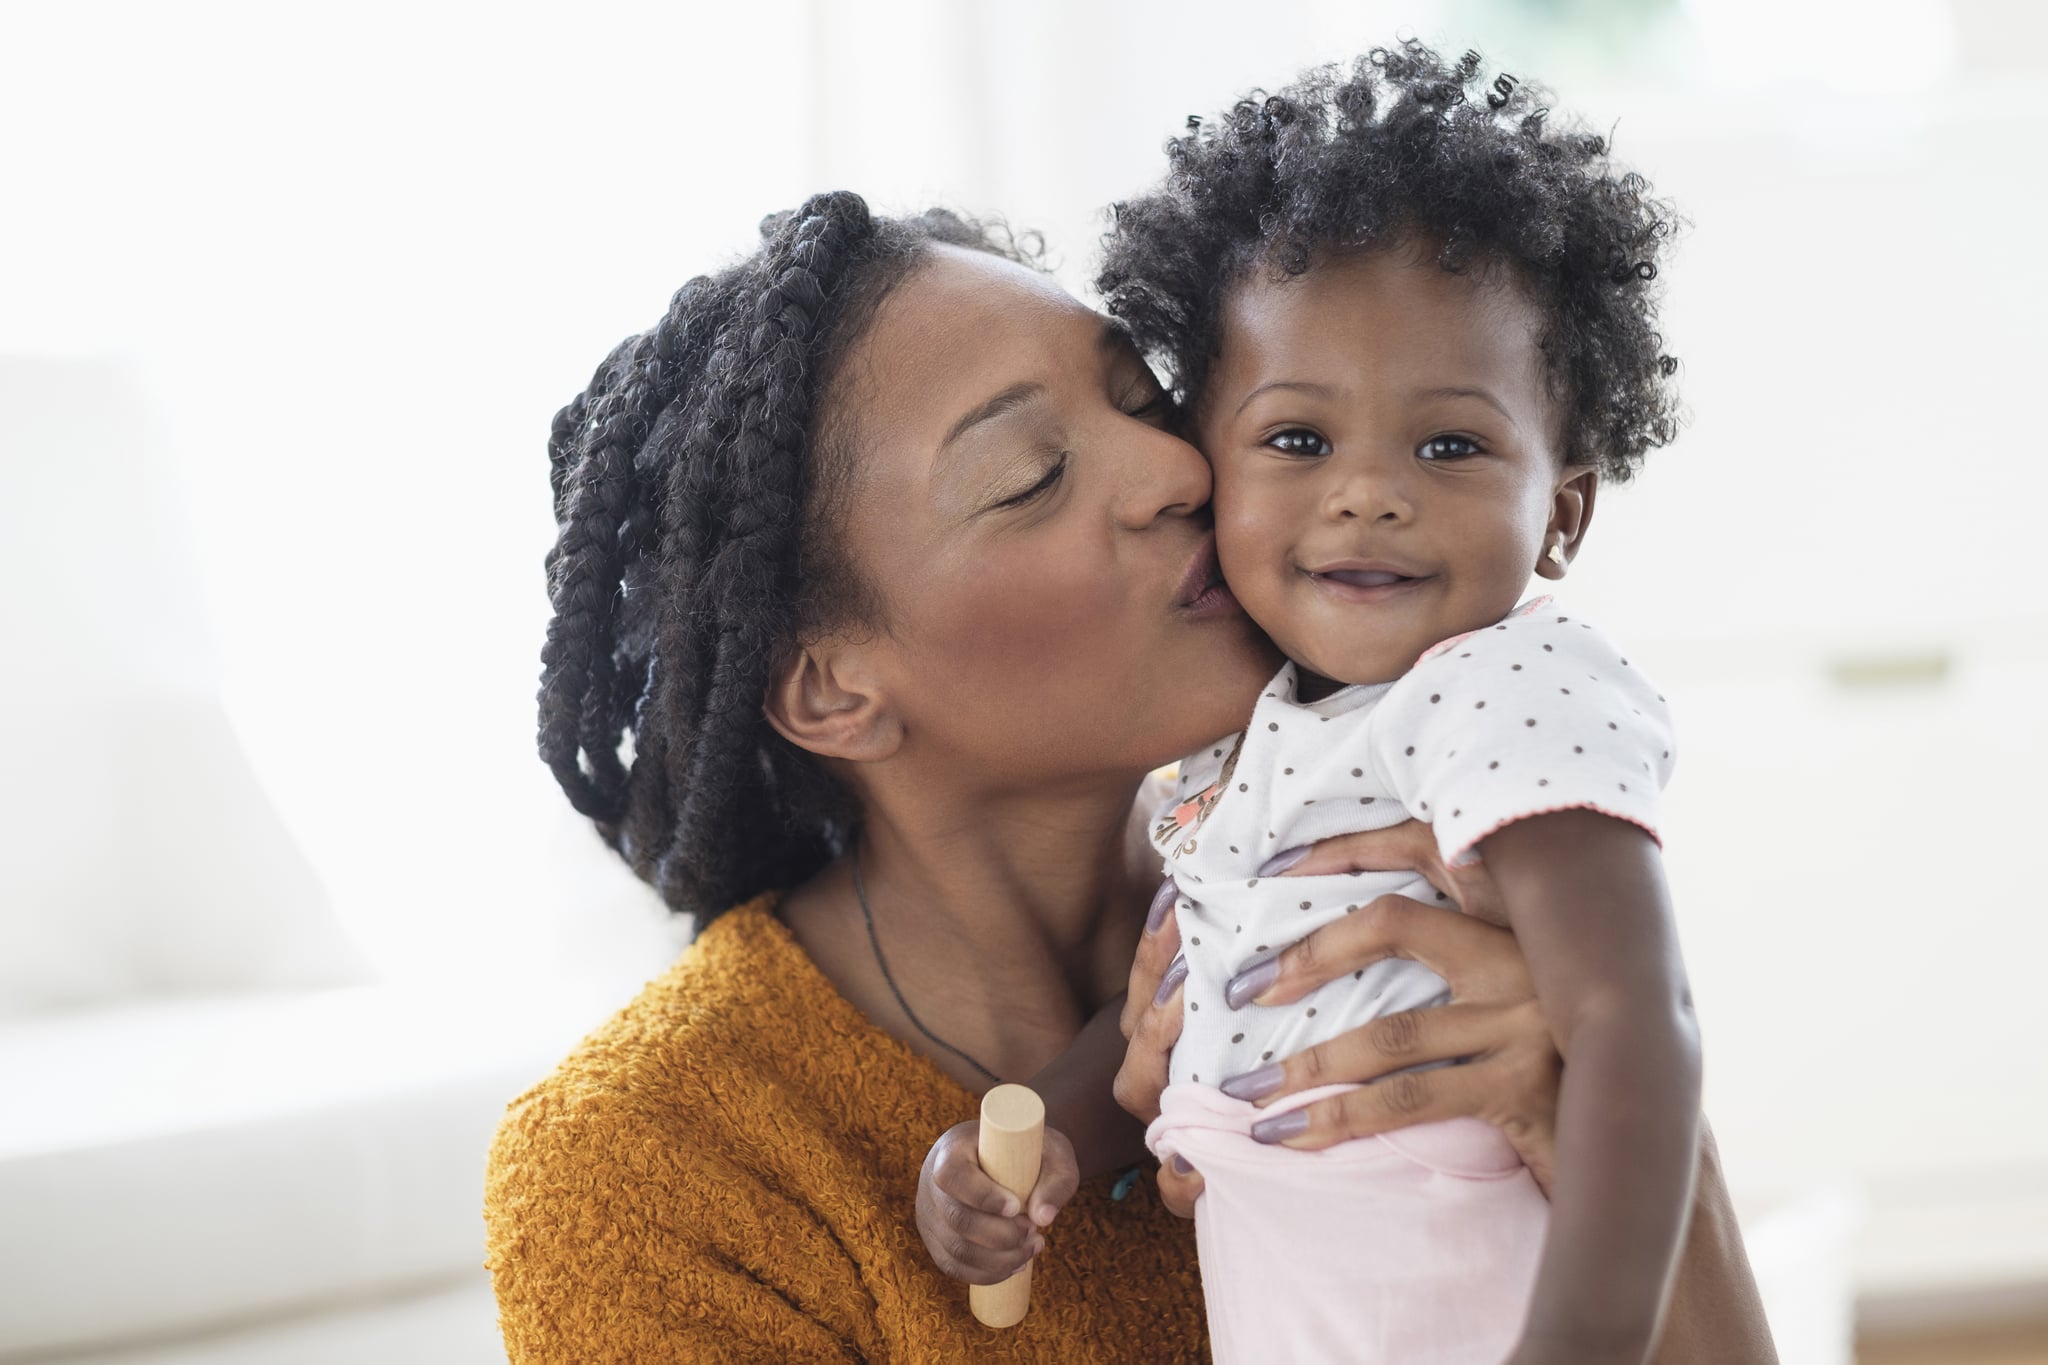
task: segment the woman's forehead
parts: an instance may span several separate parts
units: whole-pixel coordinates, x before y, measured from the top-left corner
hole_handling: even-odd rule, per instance
[[[1046,275],[989,253],[937,244],[882,303],[866,331],[848,353],[841,397],[858,411],[847,414],[872,437],[887,436],[916,443],[937,443],[963,408],[1019,382],[1051,382],[1073,366],[1100,367],[1099,340],[1107,321]]]

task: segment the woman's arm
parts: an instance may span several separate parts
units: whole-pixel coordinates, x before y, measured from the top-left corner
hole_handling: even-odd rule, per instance
[[[1324,1083],[1387,1080],[1307,1106],[1311,1126],[1290,1146],[1315,1147],[1449,1117],[1478,1116],[1500,1128],[1547,1191],[1555,1168],[1556,1107],[1563,1068],[1518,944],[1501,927],[1500,896],[1484,863],[1447,869],[1428,825],[1411,823],[1323,842],[1283,875],[1325,875],[1353,870],[1415,870],[1461,906],[1462,916],[1392,896],[1331,924],[1284,950],[1253,994],[1264,1003],[1292,1002],[1329,981],[1391,956],[1422,962],[1447,980],[1454,998],[1450,1005],[1389,1016],[1282,1060],[1281,1082],[1260,1103]],[[1776,1358],[1712,1144],[1703,1131],[1692,1217],[1655,1359],[1657,1365],[1772,1365]],[[1181,1027],[1178,992],[1152,1003],[1178,948],[1170,915],[1164,928],[1141,944],[1130,980],[1124,1023],[1133,1043],[1117,1082],[1118,1100],[1142,1121],[1155,1117],[1166,1079],[1166,1053]],[[1161,1198],[1178,1213],[1191,1217],[1201,1178],[1161,1168]],[[1406,1072],[1418,1063],[1462,1058],[1467,1065]]]
[[[1691,1217],[1657,1347],[1652,1357],[1653,1365],[1775,1365],[1778,1359],[1740,1233],[1714,1139],[1702,1115]]]

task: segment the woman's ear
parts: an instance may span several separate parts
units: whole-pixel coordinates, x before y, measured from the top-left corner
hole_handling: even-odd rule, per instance
[[[1535,568],[1537,575],[1554,580],[1562,579],[1591,522],[1599,484],[1598,471],[1595,467],[1567,465],[1563,470],[1553,496],[1551,513]]]
[[[772,672],[762,712],[773,728],[796,746],[823,757],[858,762],[875,761],[890,756],[902,742],[902,730],[860,645],[831,640],[798,647]]]

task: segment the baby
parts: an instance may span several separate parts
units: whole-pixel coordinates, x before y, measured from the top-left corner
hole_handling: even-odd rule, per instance
[[[1264,691],[1246,730],[1189,756],[1151,834],[1175,886],[1186,1016],[1149,1146],[1203,1174],[1195,1221],[1217,1361],[1574,1362],[1647,1358],[1683,1229],[1698,1137],[1699,1049],[1657,846],[1658,796],[1674,752],[1664,701],[1622,649],[1568,608],[1526,593],[1531,576],[1561,580],[1586,537],[1602,478],[1623,479],[1674,427],[1649,282],[1666,221],[1638,178],[1611,172],[1600,138],[1546,128],[1545,113],[1507,76],[1475,99],[1476,55],[1451,66],[1414,43],[1237,107],[1177,141],[1165,186],[1120,208],[1102,276],[1109,307],[1166,366],[1214,473],[1217,550],[1230,591],[1290,659]],[[1356,1087],[1321,1087],[1260,1107],[1283,1083],[1279,1059],[1386,1015],[1449,1000],[1443,981],[1418,962],[1384,961],[1284,1006],[1261,1006],[1277,950],[1387,894],[1443,899],[1408,872],[1281,876],[1308,844],[1413,818],[1430,823],[1447,862],[1487,860],[1562,1053],[1568,1057],[1550,1202],[1494,1128],[1462,1119],[1305,1151],[1306,1103]]]

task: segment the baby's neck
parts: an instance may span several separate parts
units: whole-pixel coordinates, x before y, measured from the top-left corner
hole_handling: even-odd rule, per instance
[[[1305,703],[1318,701],[1344,688],[1355,684],[1349,681],[1329,678],[1314,672],[1298,662],[1294,665],[1296,669],[1296,700]],[[1361,682],[1393,681],[1392,679],[1380,680],[1360,680]]]
[[[1296,668],[1296,699],[1302,702],[1313,702],[1328,696],[1349,684],[1322,676],[1297,663]]]

